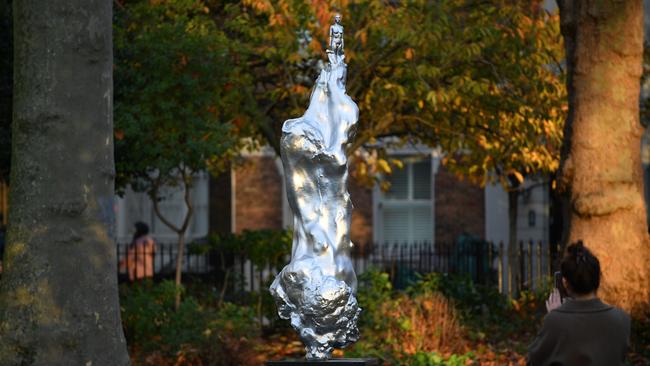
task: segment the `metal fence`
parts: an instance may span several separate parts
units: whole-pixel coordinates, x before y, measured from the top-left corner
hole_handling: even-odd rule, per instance
[[[156,279],[171,278],[174,276],[176,268],[176,262],[178,255],[178,247],[177,243],[156,243],[155,250],[138,249],[125,243],[118,243],[117,248],[118,270],[118,277],[120,281],[124,281],[149,277]],[[211,264],[210,253],[200,254],[194,254],[185,247],[183,262],[183,274],[207,275],[214,271],[214,266]]]
[[[554,252],[547,243],[530,241],[518,243],[516,254],[519,264],[517,268],[509,263],[507,244],[489,242],[478,240],[471,240],[454,243],[436,243],[426,242],[404,243],[373,243],[358,247],[353,253],[354,266],[358,274],[372,267],[379,269],[388,273],[394,286],[398,288],[403,288],[416,281],[419,275],[434,272],[468,276],[475,283],[497,286],[502,293],[515,293],[521,290],[540,289],[547,284],[554,267]]]
[[[481,240],[470,240],[451,243],[415,242],[411,243],[370,243],[355,246],[351,254],[355,271],[360,274],[372,268],[387,272],[395,288],[400,289],[404,288],[418,279],[420,275],[434,272],[468,276],[476,283],[498,287],[502,293],[515,293],[523,289],[539,289],[547,283],[554,268],[554,252],[548,243],[528,241],[519,243],[516,253],[519,264],[516,269],[509,263],[507,245],[503,243],[494,243]],[[266,287],[281,268],[257,268],[243,255],[225,258],[218,253],[210,252],[198,255],[186,250],[184,255],[183,274],[208,278],[209,280],[219,282],[227,275],[230,282],[229,288],[238,291],[258,291]],[[130,248],[128,244],[119,244],[117,248],[119,267],[119,277],[121,281],[129,280],[129,270],[132,278],[146,277],[146,263],[150,264],[153,279],[170,278],[174,275],[178,250],[176,243],[158,243],[154,253],[139,252]]]
[[[497,274],[491,264],[494,255],[492,245],[484,242],[458,243],[441,243],[421,242],[405,243],[371,243],[361,247],[353,252],[353,260],[356,273],[362,273],[369,268],[375,268],[388,273],[393,284],[396,288],[401,289],[416,281],[420,275],[433,272],[442,273],[467,275],[476,283],[488,284],[496,283]]]

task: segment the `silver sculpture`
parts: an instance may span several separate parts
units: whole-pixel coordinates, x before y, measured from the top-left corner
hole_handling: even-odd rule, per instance
[[[294,230],[291,261],[276,277],[270,288],[271,294],[275,298],[280,318],[291,320],[291,324],[305,345],[308,359],[328,359],[334,347],[341,348],[359,339],[357,321],[361,311],[355,298],[357,282],[350,255],[351,248],[350,233],[352,204],[347,189],[348,170],[345,149],[353,127],[358,121],[358,107],[346,93],[345,87],[347,66],[344,62],[343,28],[338,14],[330,30],[330,47],[327,51],[329,63],[321,72],[312,91],[308,109],[302,117],[285,121],[282,129],[281,154],[284,170],[288,200],[294,215]]]
[[[342,55],[344,48],[344,40],[343,36],[344,28],[340,23],[341,21],[341,17],[338,13],[335,17],[335,23],[330,26],[329,35],[329,47],[328,51],[333,53],[337,55]]]

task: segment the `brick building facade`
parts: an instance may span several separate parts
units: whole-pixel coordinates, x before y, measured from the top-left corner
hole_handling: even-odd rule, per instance
[[[290,226],[292,218],[284,190],[281,163],[273,154],[247,155],[244,163],[227,173],[217,178],[212,178],[210,184],[210,232],[240,232],[246,229],[279,229]],[[481,238],[485,238],[485,222],[484,189],[468,182],[460,180],[455,176],[436,164],[431,181],[431,190],[434,194],[431,201],[433,215],[430,220],[431,239],[437,242],[449,242],[464,234],[470,234]],[[354,207],[352,221],[351,238],[354,243],[361,244],[379,240],[377,233],[383,228],[373,227],[381,224],[377,218],[377,202],[383,194],[376,188],[371,189],[358,185],[351,176],[348,187]]]
[[[435,185],[435,207],[436,217],[435,224],[436,242],[451,242],[461,235],[468,234],[485,239],[485,190],[479,186],[458,178],[441,166],[436,174]]]

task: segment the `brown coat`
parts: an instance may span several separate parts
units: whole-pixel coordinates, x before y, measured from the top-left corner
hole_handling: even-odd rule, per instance
[[[556,309],[546,315],[540,332],[529,348],[528,365],[535,366],[614,366],[623,364],[629,344],[631,322],[629,316],[622,310],[608,305],[597,299],[590,300],[569,300]]]

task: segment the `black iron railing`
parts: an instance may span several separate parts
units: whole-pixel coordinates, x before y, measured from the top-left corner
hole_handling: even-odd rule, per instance
[[[479,240],[467,240],[454,243],[436,243],[428,242],[376,243],[356,244],[351,253],[352,261],[358,275],[371,268],[387,272],[396,288],[404,288],[417,279],[419,275],[435,272],[469,276],[476,283],[496,286],[503,292],[516,292],[522,289],[537,289],[546,284],[554,268],[554,256],[556,252],[547,243],[537,242],[519,242],[516,252],[519,264],[515,269],[508,259],[507,246],[503,243],[496,243]],[[230,256],[226,258],[219,253],[211,252],[197,254],[189,250],[185,250],[182,271],[186,274],[209,278],[213,281],[220,281],[228,271],[229,287],[244,291],[257,291],[266,287],[270,281],[281,268],[257,268],[244,256]],[[155,251],[137,250],[127,244],[118,244],[117,249],[120,281],[126,281],[150,276],[155,279],[172,278],[175,272],[178,249],[176,243],[157,243]]]

